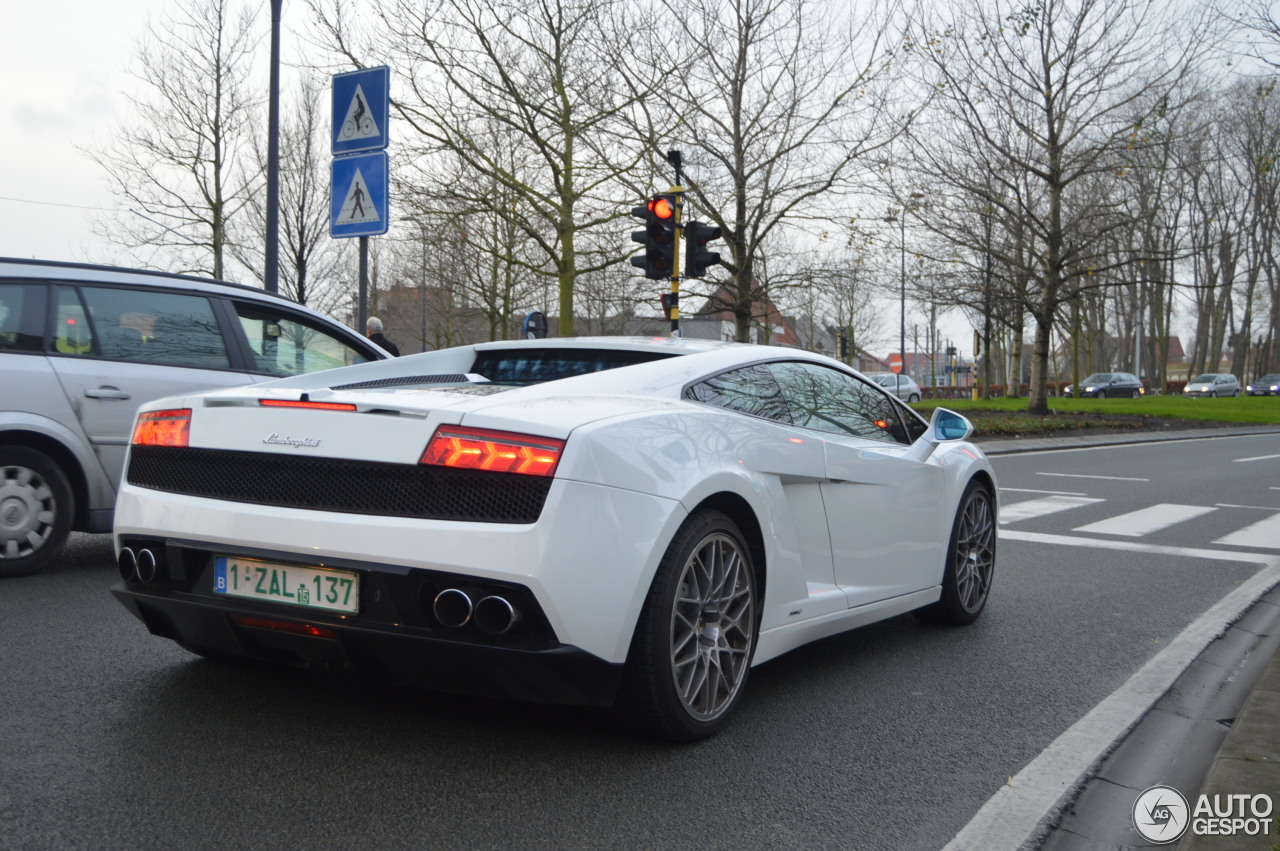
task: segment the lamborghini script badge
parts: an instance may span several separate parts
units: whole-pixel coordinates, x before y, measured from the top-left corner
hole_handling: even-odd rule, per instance
[[[320,440],[313,438],[294,438],[286,436],[282,436],[277,433],[273,433],[261,441],[265,444],[270,444],[285,445],[295,447],[315,447],[320,445]]]

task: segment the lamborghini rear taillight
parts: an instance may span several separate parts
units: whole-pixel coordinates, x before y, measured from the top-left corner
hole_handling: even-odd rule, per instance
[[[181,447],[188,447],[191,413],[191,409],[172,409],[146,412],[138,417],[132,437],[132,444],[139,445]]]
[[[459,426],[440,426],[434,434],[421,458],[419,463],[449,467],[552,477],[565,443],[564,440],[517,433]]]

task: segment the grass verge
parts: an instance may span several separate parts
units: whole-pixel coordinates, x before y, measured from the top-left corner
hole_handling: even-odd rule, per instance
[[[978,400],[927,400],[912,406],[927,418],[935,407],[946,407],[964,414],[973,421],[976,435],[1030,435],[1088,430],[1139,430],[1231,424],[1248,425],[1280,424],[1280,396],[1212,399],[1187,398],[1178,396],[1156,396],[1137,399],[1075,399],[1054,397],[1049,400],[1050,413],[1045,417],[1026,413],[1027,402],[1025,398]]]

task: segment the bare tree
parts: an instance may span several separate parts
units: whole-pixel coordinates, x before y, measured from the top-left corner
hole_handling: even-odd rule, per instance
[[[815,222],[818,230],[839,218],[840,195],[850,189],[873,155],[900,133],[912,114],[891,98],[892,67],[887,11],[799,0],[663,0],[695,62],[669,104],[669,114],[687,119],[673,133],[691,146],[687,182],[700,213],[721,228],[726,250],[720,253],[729,277],[727,302],[708,306],[734,315],[736,340],[748,341],[754,306],[770,302],[759,268],[765,244],[789,226]]]
[[[176,15],[149,26],[137,49],[137,77],[146,86],[146,94],[129,98],[135,113],[108,147],[88,153],[104,169],[124,209],[117,217],[101,219],[94,227],[97,234],[132,251],[145,266],[224,277],[232,236],[232,223],[248,200],[253,164],[243,162],[256,104],[246,83],[253,47],[252,14],[233,12],[233,0],[183,0]]]
[[[279,191],[280,291],[302,303],[328,313],[347,300],[343,278],[347,261],[342,255],[350,240],[330,238],[328,120],[321,83],[314,75],[303,78],[290,112],[281,123],[280,136]],[[257,183],[250,194],[247,215],[240,218],[241,230],[250,237],[236,241],[233,251],[235,258],[249,270],[260,284],[265,285],[266,208],[264,187]],[[265,174],[267,166],[265,145],[259,137],[254,149],[258,175]]]
[[[1085,190],[1093,180],[1116,174],[1122,166],[1121,154],[1135,145],[1144,122],[1182,102],[1182,85],[1204,55],[1204,25],[1151,0],[1051,0],[1031,5],[1003,0],[965,0],[949,20],[920,27],[912,42],[932,73],[925,79],[936,92],[941,120],[917,139],[928,174],[965,194],[997,211],[996,220],[1025,227],[1029,241],[1006,243],[1030,250],[998,258],[1015,275],[1022,273],[1034,284],[1026,291],[1025,308],[1035,327],[1028,411],[1047,414],[1047,385],[1051,330],[1060,305],[1105,282],[1101,274],[1119,260],[1107,251],[1107,235],[1130,224],[1126,212],[1110,194],[1097,198]],[[984,166],[974,179],[949,170],[946,150],[958,147]]]
[[[626,260],[627,250],[610,230],[622,214],[622,183],[648,158],[647,148],[633,137],[634,115],[666,78],[655,63],[627,61],[629,56],[657,54],[657,30],[645,6],[618,0],[551,0],[483,2],[479,0],[387,0],[379,6],[380,24],[374,47],[359,46],[349,24],[343,0],[313,0],[312,5],[332,45],[351,63],[360,66],[368,55],[390,58],[401,75],[401,87],[392,103],[413,134],[403,147],[414,158],[444,157],[462,165],[471,177],[450,187],[458,206],[479,211],[493,196],[488,187],[498,181],[516,200],[487,210],[514,224],[539,251],[536,271],[557,281],[560,334],[573,336],[575,287],[579,275],[603,270]],[[507,143],[517,146],[518,156],[506,157]],[[504,138],[503,146],[493,147],[495,134]]]

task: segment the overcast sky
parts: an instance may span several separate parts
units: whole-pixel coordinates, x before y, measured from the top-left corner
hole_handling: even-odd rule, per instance
[[[0,79],[5,79],[6,96],[0,109],[0,135],[4,139],[0,161],[0,255],[65,260],[107,260],[112,250],[92,235],[90,208],[115,206],[100,169],[77,148],[107,141],[125,105],[121,92],[138,84],[127,72],[136,42],[150,17],[165,7],[166,0],[111,0],[107,2],[7,2],[0,45]]]
[[[81,149],[108,144],[120,121],[129,115],[125,94],[142,92],[142,84],[129,73],[138,40],[150,22],[178,7],[174,0],[117,0],[71,3],[49,0],[21,3],[9,0],[4,13],[0,49],[0,79],[7,81],[0,116],[0,256],[131,265],[128,257],[92,233],[94,215],[117,206],[101,168],[84,154]],[[950,315],[940,322],[944,335],[953,336],[966,353],[971,346],[967,324]],[[285,2],[284,60],[289,63],[289,13],[303,14],[303,5]],[[269,3],[264,0],[258,17],[265,51],[269,32]],[[893,327],[896,342],[897,302],[883,316]],[[920,315],[908,315],[908,336],[913,323],[928,322]]]

